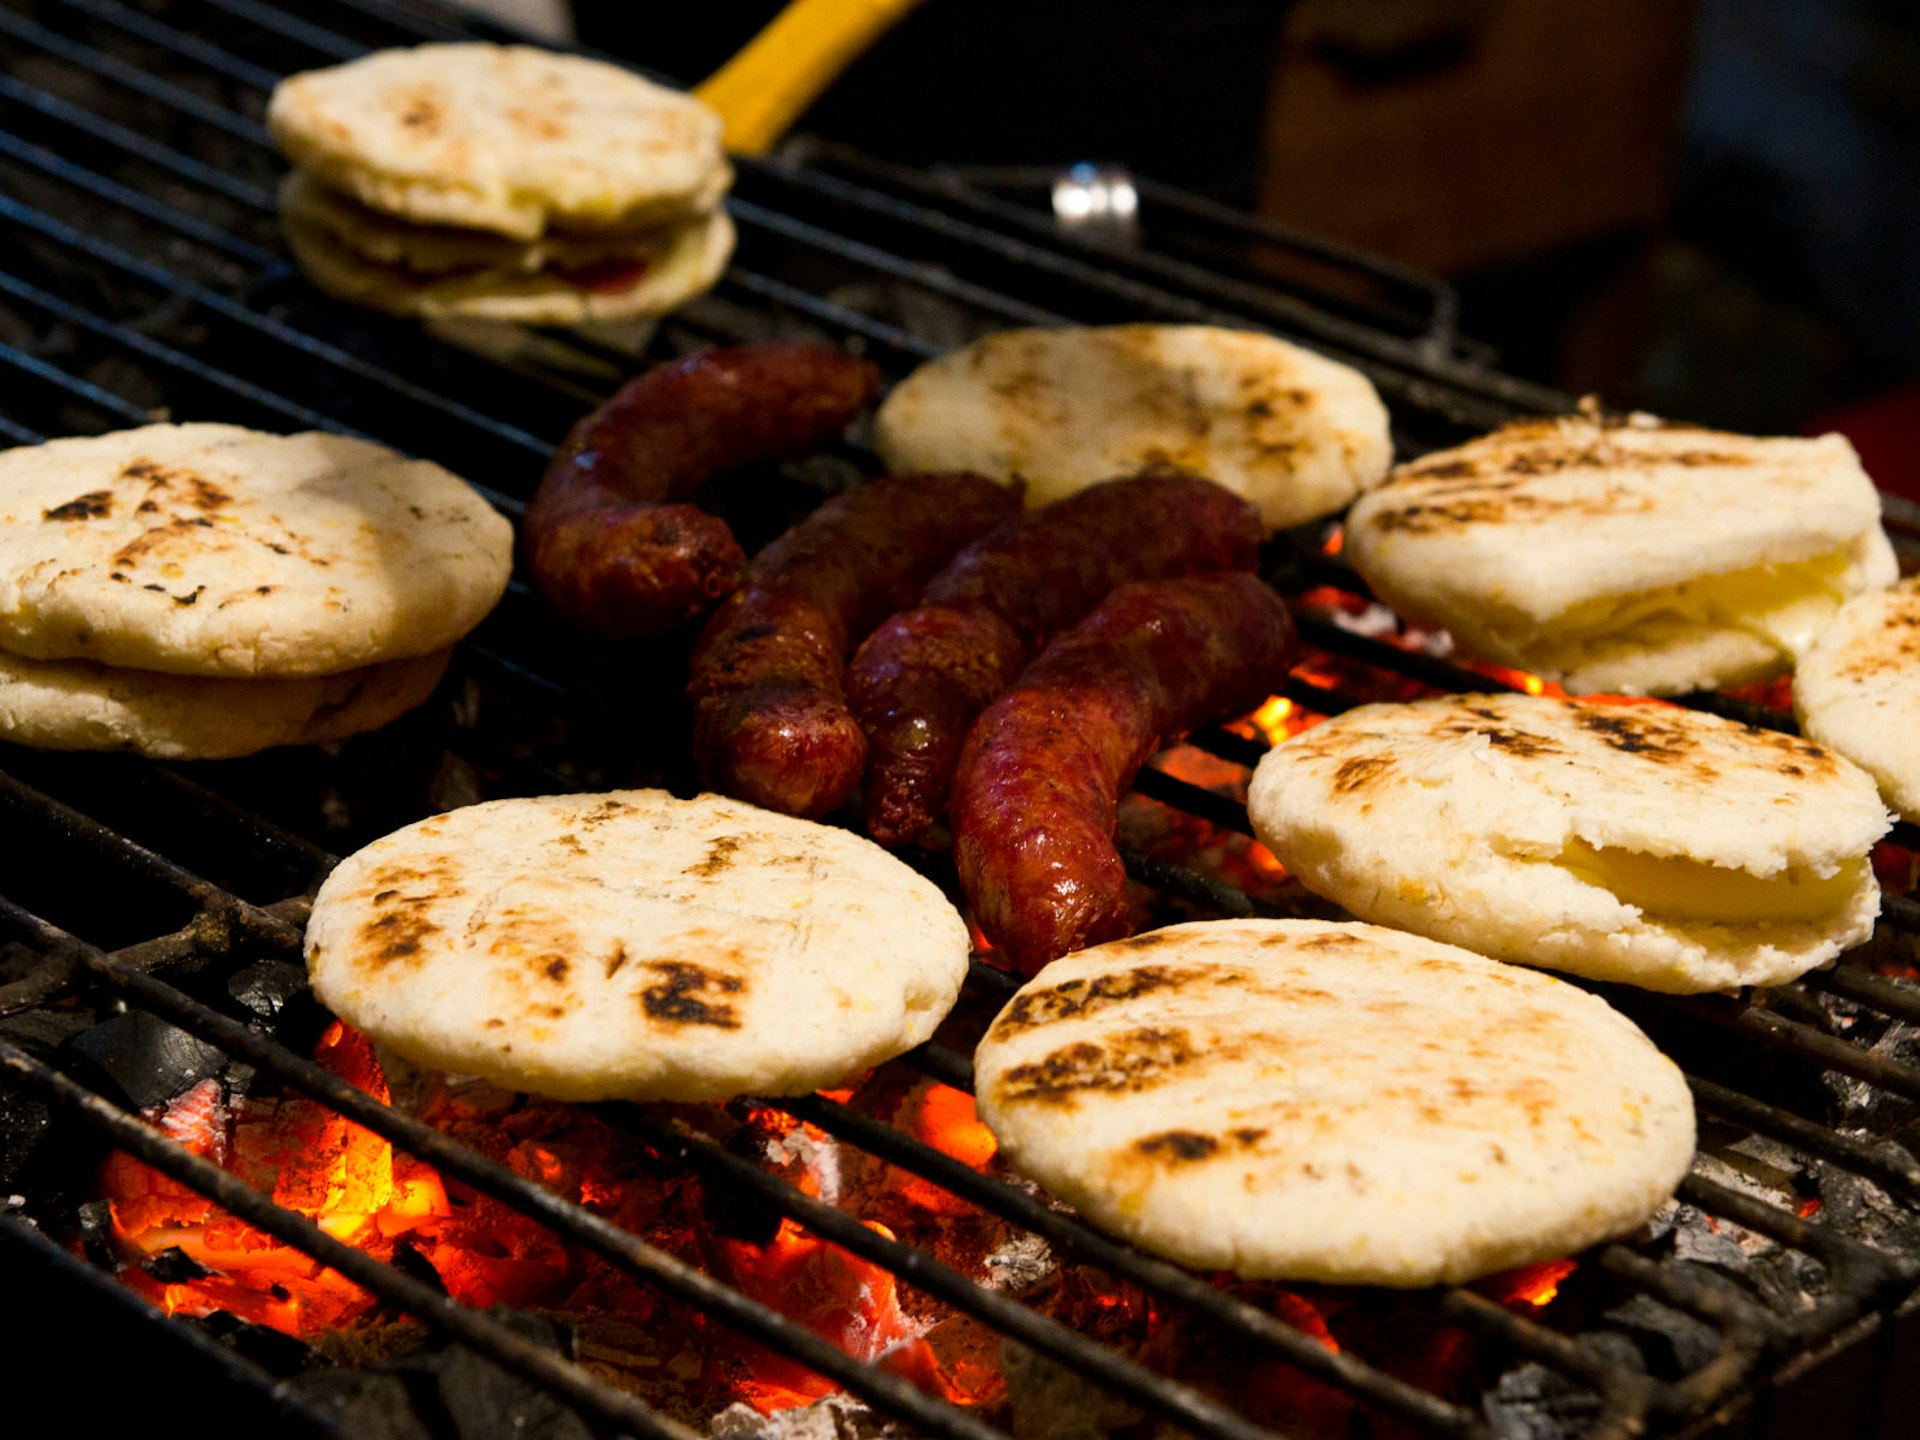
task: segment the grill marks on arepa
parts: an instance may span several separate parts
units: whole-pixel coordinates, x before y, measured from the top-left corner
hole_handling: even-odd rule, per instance
[[[1673,707],[1600,705],[1525,696],[1454,696],[1409,704],[1364,706],[1285,741],[1263,758],[1250,787],[1249,811],[1258,835],[1305,885],[1365,919],[1395,925],[1508,960],[1680,993],[1779,982],[1826,963],[1870,934],[1879,899],[1866,854],[1889,823],[1864,774],[1835,753],[1807,740]]]
[[[1794,684],[1794,708],[1809,736],[1841,752],[1874,776],[1888,805],[1909,821],[1920,821],[1920,687],[1920,577],[1910,577],[1888,590],[1859,597],[1847,604],[1797,668]]]
[[[1386,411],[1364,374],[1269,336],[1214,327],[1139,325],[1001,331],[922,366],[894,389],[875,417],[875,443],[890,471],[970,470],[1004,482],[1025,481],[1028,505],[1043,505],[1114,477],[1170,469],[1203,476],[1254,503],[1269,529],[1289,526],[1335,512],[1384,476],[1391,457]]]
[[[990,1029],[975,1059],[980,1109],[1013,1166],[1100,1224],[1181,1263],[1254,1277],[1413,1285],[1464,1278],[1572,1250],[1639,1223],[1667,1196],[1691,1156],[1692,1106],[1679,1073],[1603,1002],[1546,977],[1393,931],[1309,922],[1228,921],[1178,926],[1065,957],[1021,990]]]

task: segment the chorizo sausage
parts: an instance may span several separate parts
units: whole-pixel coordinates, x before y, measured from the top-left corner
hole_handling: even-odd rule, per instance
[[[712,615],[694,651],[688,690],[695,702],[694,747],[703,780],[714,789],[786,813],[817,819],[849,800],[864,769],[866,741],[846,702],[842,677],[847,653],[877,621],[910,599],[954,550],[1019,509],[1020,492],[974,475],[888,477],[860,486],[827,502],[752,559],[741,587]]]
[[[1252,569],[1266,531],[1255,506],[1210,481],[1189,475],[1159,474],[1110,481],[1008,522],[962,550],[929,585],[921,608],[889,619],[864,643],[848,669],[848,691],[869,741],[866,810],[868,833],[885,845],[915,841],[945,808],[954,766],[974,717],[1013,681],[1021,666],[1054,634],[1079,620],[1118,585],[1132,581],[1210,571]]]
[[[951,811],[960,881],[985,935],[1029,975],[1065,953],[1127,933],[1126,875],[1113,841],[1119,799],[1141,764],[1166,740],[1208,719],[1248,711],[1280,684],[1294,655],[1295,630],[1282,599],[1252,574],[1228,573],[1123,585],[1081,624],[1059,636],[982,715],[969,734],[955,777]]]
[[[551,460],[522,523],[532,581],[554,611],[574,626],[614,639],[665,634],[702,612],[737,585],[745,556],[725,522],[685,500],[714,474],[752,462],[802,456],[832,441],[878,393],[878,373],[872,365],[831,349],[793,343],[705,350],[644,373],[575,425]]]

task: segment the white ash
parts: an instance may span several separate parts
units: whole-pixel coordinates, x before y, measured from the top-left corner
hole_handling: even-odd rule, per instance
[[[709,1423],[708,1433],[712,1440],[895,1440],[910,1433],[895,1423],[883,1420],[858,1400],[842,1392],[834,1392],[810,1404],[763,1415],[747,1403],[737,1402],[715,1416]]]
[[[819,1185],[818,1199],[829,1205],[837,1204],[841,1197],[843,1185],[840,1145],[834,1140],[817,1138],[808,1132],[805,1126],[797,1124],[784,1135],[764,1141],[764,1154],[776,1165],[801,1165]]]
[[[1041,1282],[1057,1270],[1058,1264],[1050,1245],[1039,1235],[1015,1230],[985,1260],[982,1282],[987,1288],[1012,1293],[1020,1293]]]

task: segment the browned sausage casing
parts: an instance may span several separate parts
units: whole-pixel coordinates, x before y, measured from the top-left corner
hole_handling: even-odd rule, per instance
[[[709,620],[693,655],[689,691],[695,700],[695,754],[705,783],[728,794],[790,814],[816,819],[849,800],[865,767],[866,741],[846,702],[842,674],[849,650],[878,620],[908,601],[954,550],[1019,509],[1020,492],[975,475],[889,477],[859,487],[827,502],[753,559],[743,584]]]
[[[1079,620],[1119,584],[1156,577],[1253,568],[1265,530],[1254,506],[1209,480],[1183,475],[1152,475],[1095,485],[1051,506],[1016,517],[967,547],[929,584],[922,607],[887,620],[860,648],[848,670],[848,693],[869,740],[866,804],[868,832],[883,844],[906,844],[920,836],[945,807],[954,768],[974,717],[1012,682],[1027,659],[1056,633]]]
[[[792,343],[705,350],[639,375],[574,427],[552,459],[524,518],[523,531],[533,581],[550,606],[569,624],[613,639],[664,634],[699,614],[738,584],[744,555],[725,522],[683,501],[711,476],[749,463],[802,456],[831,442],[878,393],[878,373],[872,365],[831,349]]]
[[[1059,636],[972,728],[956,773],[951,811],[960,881],[984,933],[1028,975],[1070,951],[1124,935],[1128,929],[1125,870],[1113,843],[1119,799],[1141,764],[1166,740],[1210,719],[1249,711],[1281,683],[1294,656],[1294,628],[1281,598],[1253,575],[1233,573],[1136,583],[1119,588],[1084,622]]]

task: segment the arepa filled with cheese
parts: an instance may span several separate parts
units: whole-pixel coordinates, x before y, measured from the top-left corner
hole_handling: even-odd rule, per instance
[[[1845,437],[1753,438],[1665,423],[1643,416],[1611,419],[1589,409],[1577,415],[1516,423],[1472,442],[1398,467],[1383,486],[1360,498],[1347,519],[1345,554],[1380,599],[1407,618],[1443,625],[1469,653],[1558,681],[1574,693],[1674,694],[1756,681],[1786,670],[1848,597],[1891,584],[1898,567],[1881,525],[1879,497]]]
[[[1522,695],[1470,695],[1359,707],[1294,736],[1263,756],[1250,785],[1249,812],[1257,835],[1305,886],[1363,919],[1409,930],[1502,959],[1677,994],[1781,983],[1827,963],[1871,935],[1880,899],[1868,852],[1891,825],[1870,777],[1841,756],[1808,740],[1666,705],[1604,705]]]

